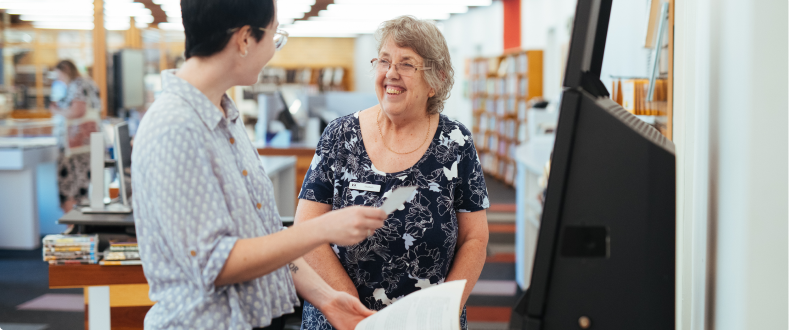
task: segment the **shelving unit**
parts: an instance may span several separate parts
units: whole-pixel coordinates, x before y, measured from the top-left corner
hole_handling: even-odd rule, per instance
[[[474,141],[477,148],[484,172],[513,187],[516,174],[515,151],[516,147],[527,138],[526,130],[527,110],[532,107],[532,103],[543,96],[543,50],[518,50],[494,57],[471,59],[468,70],[470,85],[469,94],[473,104],[473,127]]]

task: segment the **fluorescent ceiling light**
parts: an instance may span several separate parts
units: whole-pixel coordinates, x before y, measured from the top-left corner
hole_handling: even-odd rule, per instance
[[[451,5],[458,6],[456,5],[471,6],[489,6],[493,2],[490,0],[334,0],[334,4],[350,4],[361,5],[380,4],[403,5]]]
[[[172,23],[168,22],[166,23],[160,23],[159,22],[158,27],[163,30],[182,31],[184,30],[184,27],[182,23]]]
[[[326,11],[351,11],[372,13],[377,12],[390,11],[412,13],[416,15],[422,12],[427,12],[434,13],[438,12],[445,13],[465,13],[468,11],[468,7],[463,5],[425,5],[421,4],[415,5],[389,4],[353,4],[349,5],[345,4],[329,4]]]
[[[45,29],[53,29],[76,30],[91,30],[94,28],[94,24],[90,22],[33,22],[33,26],[36,28]]]
[[[412,15],[420,19],[443,20],[450,18],[450,14],[446,12],[422,12],[418,13],[414,12],[399,12],[395,11],[375,12],[350,10],[344,11],[330,11],[326,10],[319,12],[319,17],[341,19],[357,19],[363,17],[375,20],[387,20],[395,18],[399,16],[408,15]]]

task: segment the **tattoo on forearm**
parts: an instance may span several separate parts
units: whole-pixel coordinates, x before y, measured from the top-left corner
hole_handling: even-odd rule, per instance
[[[288,266],[291,272],[295,274],[299,269],[294,263],[289,263]]]

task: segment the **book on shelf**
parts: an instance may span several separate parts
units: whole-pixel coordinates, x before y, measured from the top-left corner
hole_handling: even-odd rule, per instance
[[[113,252],[107,251],[104,255],[104,260],[110,261],[115,260],[135,260],[135,259],[139,260],[140,256],[139,252]]]
[[[50,265],[75,265],[96,264],[95,260],[51,260],[47,261]]]
[[[103,260],[99,262],[100,265],[105,266],[115,266],[136,265],[142,265],[142,261],[138,259],[139,260]]]
[[[52,265],[71,264],[94,264],[97,260],[97,254],[98,234],[92,235],[46,235],[42,240],[42,259]]]
[[[42,242],[46,245],[51,245],[65,243],[85,243],[98,242],[98,235],[59,235],[47,235],[43,238]]]
[[[93,251],[94,244],[93,243],[89,244],[71,245],[66,246],[60,245],[56,246],[52,245],[43,247],[44,252],[64,252],[87,251]]]

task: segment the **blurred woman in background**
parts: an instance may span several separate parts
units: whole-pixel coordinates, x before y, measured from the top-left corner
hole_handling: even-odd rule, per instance
[[[69,211],[87,195],[90,181],[90,133],[99,131],[99,124],[101,105],[98,88],[92,81],[81,76],[74,63],[69,60],[62,60],[56,66],[57,79],[66,85],[66,93],[64,97],[50,104],[49,108],[58,122],[60,122],[58,132],[60,153],[58,159],[58,182],[61,207],[65,213]]]

